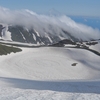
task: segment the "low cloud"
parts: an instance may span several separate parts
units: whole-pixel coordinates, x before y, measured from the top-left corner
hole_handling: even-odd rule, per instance
[[[66,37],[64,38],[68,38],[64,35],[66,34],[61,30],[64,30],[68,32],[72,35],[80,39],[80,38],[86,40],[90,38],[99,39],[100,37],[100,30],[98,29],[93,29],[93,28],[86,25],[81,24],[77,23],[71,19],[71,18],[64,15],[58,16],[54,16],[40,15],[34,12],[27,9],[23,10],[11,10],[6,8],[0,7],[0,23],[11,25],[19,25],[29,28],[35,28],[33,29],[38,30],[41,35],[45,35],[45,33],[50,33],[54,35],[58,35],[60,34],[64,36]]]

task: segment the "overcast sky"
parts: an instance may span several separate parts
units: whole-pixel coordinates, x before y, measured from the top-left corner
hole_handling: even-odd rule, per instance
[[[0,5],[1,7],[5,7],[13,10],[28,9],[33,11],[37,13],[40,13],[45,14],[49,12],[49,10],[54,9],[61,13],[68,15],[72,15],[87,16],[100,16],[100,0],[0,0]]]

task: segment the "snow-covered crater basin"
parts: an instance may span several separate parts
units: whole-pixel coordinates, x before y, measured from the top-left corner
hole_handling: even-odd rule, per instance
[[[5,56],[0,56],[1,61],[0,62],[0,76],[3,77],[18,78],[36,80],[64,80],[87,79],[89,80],[100,79],[100,57],[96,55],[89,51],[80,49],[70,48],[65,48],[47,47],[43,47],[39,48],[22,48],[23,50],[23,52],[12,54]],[[72,66],[75,62],[77,64],[73,66]]]
[[[4,56],[0,56],[0,100],[49,100],[77,100],[100,100],[100,65],[100,57],[89,51],[81,49],[70,48],[43,47],[41,48],[22,48],[23,51],[18,53],[14,53]]]

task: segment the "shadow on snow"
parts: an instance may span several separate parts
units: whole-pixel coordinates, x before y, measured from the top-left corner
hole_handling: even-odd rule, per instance
[[[22,79],[10,78],[0,77],[0,81],[3,81],[9,83],[7,84],[11,84],[9,86],[11,87],[23,89],[28,89],[43,90],[49,90],[61,92],[66,92],[81,93],[98,93],[99,95],[100,91],[100,81],[91,81],[79,80],[75,80],[59,81],[44,81],[30,80]]]

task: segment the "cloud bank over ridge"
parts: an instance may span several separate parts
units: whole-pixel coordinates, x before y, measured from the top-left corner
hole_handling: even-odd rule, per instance
[[[58,16],[52,16],[44,15],[40,15],[34,12],[27,9],[21,10],[11,10],[6,8],[0,7],[0,23],[11,25],[19,25],[29,28],[33,28],[38,31],[41,35],[44,35],[46,33],[50,33],[54,35],[57,35],[62,34],[63,36],[65,35],[63,31],[61,30],[63,30],[78,38],[81,38],[87,40],[85,39],[92,38],[96,39],[100,38],[100,30],[98,29],[94,29],[91,27],[81,24],[77,23],[71,19],[71,18],[64,15]]]

